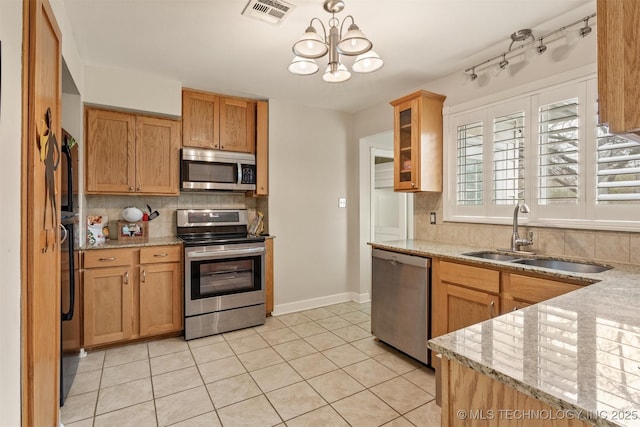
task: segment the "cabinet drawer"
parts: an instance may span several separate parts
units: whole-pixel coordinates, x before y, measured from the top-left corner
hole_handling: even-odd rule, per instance
[[[124,249],[88,250],[84,252],[84,268],[94,268],[118,266],[126,266],[134,264],[134,256],[135,250],[130,248]]]
[[[536,303],[553,298],[571,291],[581,288],[583,286],[548,279],[516,274],[509,274],[505,277],[504,286],[504,292],[509,295],[514,299],[531,303]]]
[[[182,250],[182,245],[172,245],[170,246],[165,246],[145,247],[140,249],[140,264],[173,262],[178,262],[181,260]]]
[[[443,261],[439,263],[440,269],[439,273],[441,281],[459,285],[487,292],[498,294],[500,290],[500,275],[499,271]]]

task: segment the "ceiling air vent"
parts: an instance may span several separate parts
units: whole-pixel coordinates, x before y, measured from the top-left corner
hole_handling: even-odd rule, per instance
[[[284,19],[296,6],[293,5],[280,0],[250,0],[241,14],[277,25],[281,24]]]

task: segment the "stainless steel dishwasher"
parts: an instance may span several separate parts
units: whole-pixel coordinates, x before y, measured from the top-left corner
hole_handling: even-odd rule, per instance
[[[372,253],[371,321],[372,334],[382,341],[430,366],[429,353],[427,349],[427,342],[430,337],[430,259],[422,257],[402,254],[373,248]]]

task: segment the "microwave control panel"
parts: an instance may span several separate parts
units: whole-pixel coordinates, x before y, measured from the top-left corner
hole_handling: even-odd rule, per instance
[[[242,165],[242,180],[241,184],[255,184],[256,182],[256,169],[255,165]]]

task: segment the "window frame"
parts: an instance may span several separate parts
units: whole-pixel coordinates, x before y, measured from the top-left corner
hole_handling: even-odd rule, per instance
[[[496,224],[511,224],[515,203],[511,205],[492,205],[493,179],[493,118],[509,113],[517,104],[525,108],[525,150],[524,154],[525,180],[525,201],[530,207],[530,214],[520,214],[520,223],[525,225],[558,228],[592,229],[618,231],[640,231],[640,217],[637,213],[640,204],[617,205],[613,204],[597,204],[597,79],[595,73],[589,72],[579,77],[552,85],[543,86],[543,81],[538,89],[528,84],[528,92],[510,91],[510,96],[493,95],[491,101],[478,100],[470,107],[463,109],[465,105],[445,108],[444,117],[445,144],[444,157],[445,162],[444,175],[443,213],[444,221]],[[579,197],[577,205],[539,205],[537,197],[538,139],[539,135],[538,110],[540,106],[574,97],[578,97],[579,179]],[[457,126],[472,123],[476,121],[483,121],[483,205],[457,205]]]

